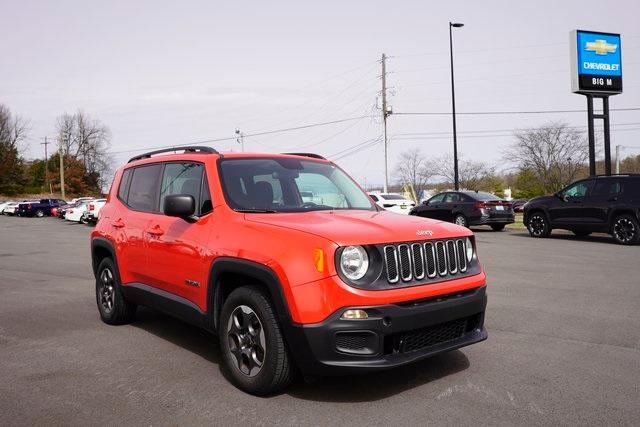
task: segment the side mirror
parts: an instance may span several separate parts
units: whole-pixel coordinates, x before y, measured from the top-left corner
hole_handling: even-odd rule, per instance
[[[193,216],[195,212],[195,200],[193,196],[185,194],[176,194],[174,195],[170,195],[165,197],[163,205],[163,211],[165,215],[174,217],[187,218]]]

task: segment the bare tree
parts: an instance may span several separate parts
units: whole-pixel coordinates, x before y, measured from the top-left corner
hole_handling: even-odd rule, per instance
[[[431,177],[435,175],[429,160],[423,154],[419,149],[411,149],[400,154],[397,172],[399,184],[411,186],[413,190],[416,194],[419,194],[421,190],[425,189],[427,183]]]
[[[92,177],[100,188],[105,188],[111,171],[112,161],[108,151],[110,144],[111,135],[109,129],[98,120],[91,117],[79,110],[76,114],[72,115],[66,113],[59,117],[57,127],[59,141],[65,154],[73,157],[82,163],[88,175]]]
[[[531,171],[539,181],[545,192],[554,192],[559,190],[569,183],[575,180],[580,174],[588,155],[587,143],[583,132],[576,130],[561,122],[552,122],[541,127],[514,133],[516,140],[504,153],[505,160],[517,164],[520,169]]]
[[[470,161],[464,160],[460,154],[458,157],[458,167],[459,183],[461,188],[472,190],[482,190],[487,180],[495,174],[494,169],[484,162],[480,161]],[[454,183],[455,179],[453,155],[445,155],[433,161],[435,174],[443,177],[448,182]]]

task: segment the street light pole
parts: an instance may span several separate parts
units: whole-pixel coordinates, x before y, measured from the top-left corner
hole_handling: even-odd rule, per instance
[[[459,190],[459,179],[458,164],[457,141],[456,121],[455,102],[454,72],[453,56],[452,37],[452,28],[458,28],[463,27],[464,24],[460,23],[455,23],[449,22],[450,54],[451,82],[452,104],[452,112],[453,134],[454,163],[454,184],[455,190]]]
[[[239,130],[241,129],[236,128],[235,132],[238,136],[237,141],[241,146],[241,151],[244,152],[244,133]]]

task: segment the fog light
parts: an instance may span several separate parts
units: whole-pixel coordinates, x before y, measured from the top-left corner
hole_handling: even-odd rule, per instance
[[[366,311],[358,309],[349,309],[351,310],[347,310],[342,314],[341,319],[353,320],[354,319],[367,319],[368,315]]]

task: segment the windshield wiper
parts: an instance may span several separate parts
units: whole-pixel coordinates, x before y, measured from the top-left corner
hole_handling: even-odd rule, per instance
[[[243,213],[276,213],[279,211],[274,210],[262,209],[234,209],[238,212]]]

